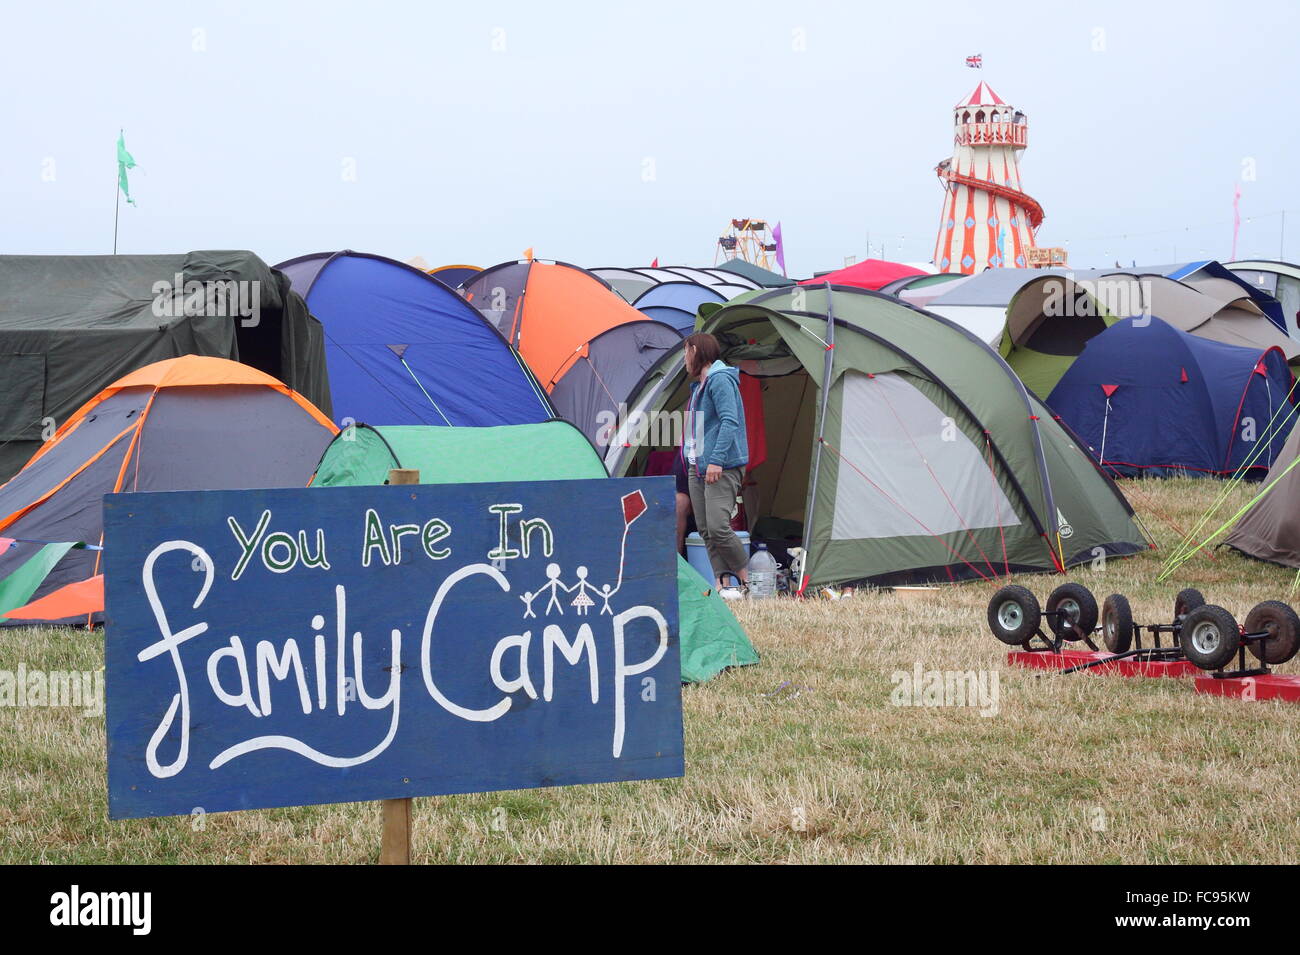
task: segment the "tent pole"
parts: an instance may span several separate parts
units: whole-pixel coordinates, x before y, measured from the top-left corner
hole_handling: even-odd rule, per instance
[[[1105,465],[1105,450],[1108,426],[1108,420],[1111,409],[1111,403],[1108,396],[1106,400],[1103,424],[1103,428],[1099,458],[1101,464]]]
[[[817,443],[813,460],[813,470],[810,485],[804,531],[803,579],[800,584],[798,593],[802,594],[811,575],[811,540],[821,460],[824,448],[824,431],[832,379],[834,356],[834,321],[831,285],[828,281],[825,286],[826,301],[826,331],[823,380],[821,384],[819,418],[816,437]]]

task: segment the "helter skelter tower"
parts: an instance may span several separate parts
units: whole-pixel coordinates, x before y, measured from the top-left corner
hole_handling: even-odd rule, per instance
[[[972,94],[954,108],[954,154],[935,168],[946,193],[933,261],[939,271],[973,274],[989,267],[1029,267],[1036,231],[1044,217],[1040,204],[1022,190],[1018,161],[1020,152],[1027,146],[1027,121],[1025,115],[1003,101],[987,84],[981,81]]]

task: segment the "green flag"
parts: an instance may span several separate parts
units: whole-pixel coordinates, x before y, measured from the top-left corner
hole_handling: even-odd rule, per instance
[[[134,200],[130,197],[127,170],[134,168],[136,164],[132,156],[126,149],[124,141],[124,133],[120,131],[117,143],[118,186],[130,205],[135,205]]]

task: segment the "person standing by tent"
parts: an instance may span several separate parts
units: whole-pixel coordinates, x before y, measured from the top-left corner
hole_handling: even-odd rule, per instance
[[[719,595],[727,599],[736,599],[748,593],[747,552],[731,526],[731,519],[748,460],[745,418],[740,392],[738,370],[721,362],[719,342],[709,333],[695,333],[684,342],[684,356],[687,374],[694,379],[687,407],[682,451],[688,475],[689,491],[695,519],[709,555],[713,572],[718,577]],[[737,587],[724,586],[727,575],[734,576],[739,583]]]

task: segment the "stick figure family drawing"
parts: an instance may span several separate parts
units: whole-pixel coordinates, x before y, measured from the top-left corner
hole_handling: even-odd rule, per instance
[[[588,581],[588,567],[579,565],[576,570],[577,582],[567,587],[560,579],[561,569],[557,563],[551,562],[546,567],[547,582],[536,591],[527,591],[519,598],[525,605],[524,618],[538,617],[533,608],[533,601],[545,595],[549,595],[543,615],[549,616],[553,608],[559,615],[563,615],[563,599],[560,594],[576,594],[570,602],[579,616],[585,616],[590,608],[596,605],[592,595],[602,598],[603,605],[599,614],[613,614],[609,600],[619,589],[606,583],[599,589]]]

